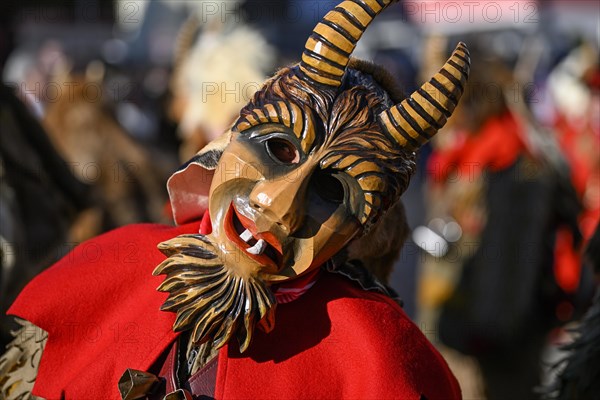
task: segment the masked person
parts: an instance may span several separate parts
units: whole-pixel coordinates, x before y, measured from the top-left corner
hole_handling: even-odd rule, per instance
[[[407,99],[398,93],[391,78],[379,67],[349,58],[364,29],[391,1],[353,0],[342,2],[317,25],[308,40],[300,64],[278,71],[240,112],[239,119],[221,139],[213,142],[170,178],[168,185],[177,228],[145,224],[122,228],[85,243],[27,286],[9,312],[27,321],[0,364],[4,374],[3,389],[9,399],[28,392],[47,398],[188,398],[353,398],[460,399],[459,386],[442,358],[369,271],[369,266],[348,258],[352,244],[366,240],[369,246],[395,239],[373,236],[397,206],[414,170],[415,151],[441,128],[456,106],[469,72],[469,54],[461,43],[440,71]]]

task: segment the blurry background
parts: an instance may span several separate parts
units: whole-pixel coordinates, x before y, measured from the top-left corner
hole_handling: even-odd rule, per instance
[[[600,35],[600,8],[597,1],[401,1],[382,14],[366,32],[354,55],[386,65],[409,94],[441,66],[458,40],[466,42],[472,53],[472,75],[463,101],[442,135],[419,154],[419,170],[404,198],[412,233],[397,263],[390,283],[404,300],[406,312],[443,353],[459,379],[466,399],[536,397],[531,390],[557,373],[539,367],[561,357],[558,345],[572,340],[563,327],[577,320],[588,306],[595,288],[592,269],[582,259],[586,244],[596,228],[600,214],[600,72],[598,68]],[[28,280],[66,253],[74,244],[118,226],[143,221],[171,223],[165,184],[170,173],[228,127],[239,110],[272,72],[299,59],[305,40],[315,25],[338,1],[288,0],[204,1],[7,0],[0,5],[0,56],[3,87],[0,112],[0,263],[0,305],[3,312]],[[2,321],[4,344],[10,321]]]

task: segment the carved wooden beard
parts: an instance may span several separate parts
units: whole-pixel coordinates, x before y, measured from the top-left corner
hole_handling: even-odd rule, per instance
[[[439,73],[405,100],[391,89],[381,69],[365,63],[350,62],[349,55],[368,24],[391,1],[381,0],[347,0],[327,15],[309,38],[301,64],[282,70],[263,87],[240,113],[240,117],[228,134],[228,146],[220,151],[218,164],[213,168],[202,166],[205,170],[212,169],[208,205],[213,231],[206,237],[185,235],[160,245],[169,257],[154,273],[168,275],[160,290],[171,292],[163,309],[177,312],[176,330],[193,328],[192,341],[199,342],[212,339],[218,349],[236,333],[242,350],[247,348],[254,325],[261,323],[268,329],[273,325],[274,300],[269,285],[284,283],[315,270],[341,250],[352,240],[367,231],[398,199],[407,186],[415,166],[415,150],[430,139],[444,124],[460,98],[469,68],[468,51],[461,43]],[[194,184],[182,177],[189,188]],[[247,310],[242,304],[257,306]]]
[[[166,278],[157,290],[170,293],[160,310],[176,312],[177,316],[173,327],[175,331],[191,330],[191,341],[200,344],[212,338],[215,350],[221,347],[235,335],[239,344],[240,351],[245,351],[250,343],[255,326],[259,324],[268,333],[273,327],[276,301],[272,293],[263,282],[253,276],[241,276],[232,268],[226,267],[217,250],[210,241],[210,237],[198,234],[180,236],[160,244],[159,249],[169,257],[155,269],[154,275],[167,274]]]

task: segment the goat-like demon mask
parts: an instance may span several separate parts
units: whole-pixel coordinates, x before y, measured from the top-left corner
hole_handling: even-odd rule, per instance
[[[192,330],[191,339],[195,344],[211,340],[217,349],[236,334],[242,352],[248,347],[254,327],[258,324],[267,331],[273,327],[276,300],[272,288],[315,271],[350,242],[374,226],[386,210],[396,203],[408,184],[414,169],[414,152],[442,127],[455,108],[463,90],[469,70],[469,53],[461,42],[440,72],[405,100],[395,88],[390,77],[379,67],[350,58],[357,42],[371,22],[392,0],[346,0],[326,15],[309,37],[300,63],[276,73],[241,111],[239,119],[223,138],[209,145],[168,181],[176,221],[180,223],[200,217],[208,206],[212,228],[211,234],[184,235],[163,243],[158,247],[169,257],[154,272],[168,275],[159,290],[171,293],[162,309],[177,312],[174,330]]]

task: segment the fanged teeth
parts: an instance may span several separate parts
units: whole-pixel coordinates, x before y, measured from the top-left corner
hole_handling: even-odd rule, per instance
[[[267,246],[267,244],[264,239],[260,239],[255,245],[245,250],[249,253],[254,255],[258,255],[263,253]]]
[[[267,247],[266,241],[260,238],[254,245],[246,249],[247,252],[254,255],[259,255],[263,253]],[[244,232],[239,235],[240,238],[246,243],[247,243],[254,238],[251,232],[247,228]]]
[[[247,228],[241,235],[240,233],[240,238],[245,242],[247,243],[249,240],[253,238],[253,236],[249,230]]]

